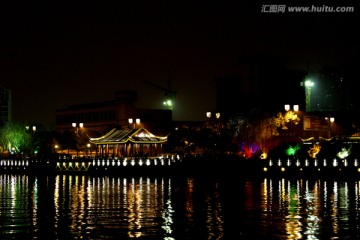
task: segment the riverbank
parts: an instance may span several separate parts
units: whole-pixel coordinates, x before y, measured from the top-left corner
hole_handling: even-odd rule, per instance
[[[60,158],[54,159],[36,158],[14,159],[0,159],[0,173],[19,173],[40,175],[55,174],[81,174],[102,175],[139,176],[160,176],[219,177],[228,177],[232,176],[236,177],[255,178],[265,177],[288,178],[296,177],[323,178],[360,178],[360,168],[356,159],[348,159],[341,161],[335,159],[331,161],[314,159],[310,161],[308,159],[298,160],[292,160],[252,159],[247,159],[232,155],[198,155],[176,156],[171,155],[148,158],[135,157],[131,158]]]

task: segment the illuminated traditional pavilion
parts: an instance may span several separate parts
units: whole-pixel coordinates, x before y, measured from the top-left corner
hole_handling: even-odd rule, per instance
[[[162,144],[167,142],[167,136],[156,136],[144,128],[142,127],[137,129],[118,129],[114,128],[103,136],[96,138],[90,138],[89,141],[97,146],[97,151],[100,155],[105,156],[124,157],[129,156],[141,156],[145,155],[150,156],[156,156],[162,153]]]

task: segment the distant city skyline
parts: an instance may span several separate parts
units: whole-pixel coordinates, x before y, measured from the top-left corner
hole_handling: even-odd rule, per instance
[[[12,2],[4,4],[0,11],[2,34],[0,41],[0,85],[12,90],[13,104],[13,120],[36,122],[54,127],[55,111],[68,105],[102,101],[112,99],[115,90],[135,90],[139,92],[137,106],[144,108],[162,108],[163,92],[145,84],[144,79],[166,87],[170,78],[172,90],[177,91],[173,120],[204,120],[206,111],[216,110],[215,79],[239,75],[239,59],[251,55],[281,56],[288,59],[287,68],[292,69],[306,70],[308,62],[312,70],[318,70],[325,66],[347,65],[356,60],[359,54],[359,37],[354,34],[354,27],[357,17],[356,13],[291,14],[261,13],[262,5],[257,3],[248,3],[215,1],[189,4],[181,2],[161,4],[156,2],[148,3],[85,3],[53,3],[40,1],[36,4],[27,3],[22,6]]]

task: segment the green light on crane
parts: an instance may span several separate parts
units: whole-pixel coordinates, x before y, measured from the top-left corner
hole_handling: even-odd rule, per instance
[[[169,99],[163,102],[164,107],[165,105],[169,110],[173,110],[173,102]]]
[[[169,110],[173,110],[175,104],[174,103],[176,96],[177,92],[172,90],[171,91],[170,80],[168,80],[168,87],[163,87],[151,82],[144,80],[143,82],[146,84],[151,86],[159,90],[164,91],[165,99],[163,102],[164,107]]]

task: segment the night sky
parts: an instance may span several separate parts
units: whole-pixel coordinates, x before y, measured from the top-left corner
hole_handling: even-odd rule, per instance
[[[243,1],[224,1],[220,0],[202,1],[155,1],[2,1],[0,7],[0,25],[1,29],[0,52],[0,85],[13,91],[13,120],[39,123],[52,127],[55,122],[55,110],[74,104],[112,100],[116,90],[137,90],[139,99],[135,106],[142,108],[162,108],[161,101],[165,93],[142,82],[146,80],[165,87],[170,79],[171,89],[178,92],[172,120],[204,120],[206,111],[215,110],[216,106],[214,78],[236,75],[239,70],[239,57],[256,54],[281,56],[288,59],[288,69],[306,69],[308,62],[314,71],[326,65],[345,65],[359,60],[359,26],[356,22],[359,18],[359,10],[355,4],[342,0],[326,4],[330,6],[355,6],[355,13],[261,13],[263,4],[257,3],[250,4]],[[302,0],[292,6],[308,6]]]

